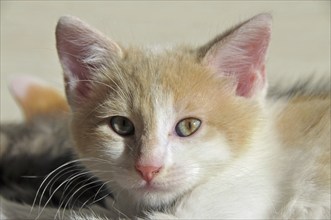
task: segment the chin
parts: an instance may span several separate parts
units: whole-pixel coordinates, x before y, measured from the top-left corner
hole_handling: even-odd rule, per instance
[[[168,205],[172,203],[188,191],[193,187],[194,187],[193,183],[196,182],[189,178],[185,181],[179,181],[175,183],[177,184],[166,182],[170,184],[166,184],[160,181],[151,182],[149,184],[144,181],[141,181],[140,184],[135,187],[128,190],[129,194],[133,196],[136,201],[144,206],[152,207],[156,208],[162,206]]]
[[[145,206],[152,207],[157,207],[166,205],[171,203],[176,200],[181,193],[177,190],[171,189],[173,190],[166,190],[168,191],[157,189],[147,189],[144,188],[140,189],[131,189],[130,192],[134,197],[137,202]]]

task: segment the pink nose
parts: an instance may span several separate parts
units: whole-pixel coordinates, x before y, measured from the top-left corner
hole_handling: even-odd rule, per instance
[[[159,172],[162,167],[149,166],[145,166],[139,165],[137,164],[135,167],[138,172],[141,176],[142,178],[148,182],[150,182],[154,177],[158,172],[159,174]]]

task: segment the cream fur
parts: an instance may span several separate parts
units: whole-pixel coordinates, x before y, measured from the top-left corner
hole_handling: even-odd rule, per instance
[[[62,30],[78,29],[87,35],[82,37],[85,43],[90,35],[96,45],[92,49],[99,48],[96,52],[106,44],[109,51],[108,58],[102,62],[102,57],[91,58],[90,54],[81,54],[83,62],[74,65],[85,65],[87,60],[98,60],[102,65],[86,70],[89,90],[84,96],[78,98],[74,87],[66,88],[73,111],[71,128],[76,149],[81,158],[95,158],[95,160],[86,160],[85,165],[100,178],[109,184],[115,195],[115,201],[110,203],[108,209],[113,212],[111,218],[118,218],[119,214],[129,218],[138,217],[154,219],[273,219],[321,219],[330,218],[330,173],[325,172],[330,166],[330,158],[324,157],[326,153],[330,153],[330,110],[330,93],[323,98],[310,98],[266,100],[265,95],[267,87],[264,76],[264,65],[265,55],[270,36],[271,15],[261,14],[231,30],[200,49],[183,46],[169,48],[162,51],[158,48],[153,52],[137,48],[121,48],[111,40],[107,40],[97,32],[75,19],[70,23],[70,18],[61,19],[57,31],[59,54],[67,79],[79,84],[81,75],[72,71],[71,61],[64,61],[65,54],[61,50],[61,42],[69,42]],[[129,118],[136,128],[133,136],[121,137],[109,127],[109,118],[119,115]],[[176,135],[174,128],[179,120],[192,116],[203,121],[198,131],[191,136],[183,138]],[[162,167],[150,184],[143,180],[134,167],[137,161]],[[246,94],[236,93],[238,82],[246,77],[246,73],[253,74],[254,78],[249,78]],[[301,108],[301,101],[309,106],[314,102],[315,108]],[[90,216],[79,217],[75,216],[71,219],[89,219]],[[253,43],[253,53],[245,53]],[[119,49],[123,54],[119,57],[116,53]],[[243,59],[232,61],[237,55]],[[80,33],[73,36],[80,40]],[[314,119],[316,123],[308,124]],[[299,127],[291,128],[297,123]]]

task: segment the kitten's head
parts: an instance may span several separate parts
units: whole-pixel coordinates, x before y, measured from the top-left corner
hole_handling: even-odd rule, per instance
[[[182,46],[159,50],[139,48],[124,48],[78,19],[71,17],[62,17],[58,23],[56,33],[58,53],[63,67],[66,86],[66,93],[73,113],[72,124],[72,131],[77,150],[82,158],[94,158],[87,160],[86,165],[100,177],[113,187],[128,191],[136,199],[147,205],[158,205],[171,201],[207,178],[219,173],[234,160],[244,154],[251,145],[261,121],[261,107],[266,89],[265,66],[265,56],[269,41],[271,25],[271,15],[261,14],[239,25],[201,47],[197,48]]]

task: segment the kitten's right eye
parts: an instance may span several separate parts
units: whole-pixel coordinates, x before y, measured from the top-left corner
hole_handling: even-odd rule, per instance
[[[134,126],[132,122],[127,118],[122,116],[115,116],[110,119],[110,125],[114,132],[115,132],[121,136],[129,136],[134,134]]]

